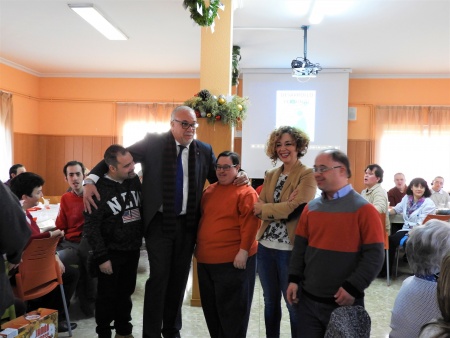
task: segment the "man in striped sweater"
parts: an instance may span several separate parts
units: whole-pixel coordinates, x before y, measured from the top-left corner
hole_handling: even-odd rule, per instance
[[[364,306],[364,291],[378,274],[383,263],[383,231],[380,218],[376,209],[356,192],[348,182],[351,175],[349,160],[345,154],[335,149],[323,150],[316,158],[313,170],[317,184],[323,195],[308,203],[302,214],[297,227],[295,241],[289,269],[288,301],[293,304],[298,303],[299,324],[298,329],[299,337],[323,337],[325,333],[332,311],[339,306],[360,305]]]

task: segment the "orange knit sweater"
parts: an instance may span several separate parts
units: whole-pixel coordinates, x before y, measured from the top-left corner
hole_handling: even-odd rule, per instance
[[[255,255],[257,248],[257,243],[255,239],[259,224],[259,219],[253,215],[253,208],[254,204],[257,200],[257,194],[253,188],[248,186],[221,185],[216,183],[207,187],[203,194],[201,203],[202,215],[199,226],[197,241],[196,251],[195,255],[199,263],[214,264],[233,262],[240,249],[248,250],[249,256]]]

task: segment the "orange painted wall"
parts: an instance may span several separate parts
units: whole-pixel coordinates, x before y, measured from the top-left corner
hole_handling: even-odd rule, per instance
[[[0,63],[0,89],[9,92],[13,93],[13,99],[14,115],[13,119],[14,131],[17,132],[32,134],[39,134],[39,102],[37,99],[39,96],[39,92],[40,78]]]
[[[199,91],[199,79],[155,79],[99,78],[39,78],[7,66],[0,64],[0,89],[13,93],[14,117],[14,132],[45,135],[85,135],[108,136],[114,135],[115,102],[181,102],[191,97]]]
[[[372,126],[371,117],[376,105],[450,105],[450,79],[350,79],[349,88],[349,106],[357,108],[357,121],[349,121],[348,128],[348,139],[371,139],[371,134]]]
[[[200,79],[154,79],[98,78],[39,78],[0,63],[0,89],[14,93],[14,131],[22,133],[52,135],[87,135],[110,136],[114,133],[115,102],[133,101],[140,102],[181,102],[200,90]],[[371,115],[376,105],[450,105],[450,79],[349,79],[349,105],[357,108],[357,121],[349,121],[348,138],[354,140],[366,140],[371,138]]]
[[[40,88],[40,96],[42,100],[38,114],[45,123],[41,123],[39,130],[42,134],[61,135],[93,135],[106,136],[114,134],[115,102],[181,102],[190,97],[199,90],[199,79],[154,79],[86,78],[42,78]]]

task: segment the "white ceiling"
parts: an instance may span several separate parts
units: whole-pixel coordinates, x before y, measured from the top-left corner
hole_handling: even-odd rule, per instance
[[[195,25],[182,5],[182,0],[92,0],[90,1],[129,37],[129,41],[109,41],[70,10],[67,4],[86,2],[77,0],[0,0],[0,62],[24,69],[38,76],[109,76],[160,77],[199,76],[200,64],[200,27]],[[450,0],[356,0],[356,4],[343,14],[325,17],[320,24],[312,25],[308,32],[308,60],[325,68],[352,68],[351,77],[416,75],[423,76],[450,77]],[[268,68],[290,68],[291,59],[303,56],[303,33],[300,26],[309,24],[307,17],[292,6],[308,8],[310,0],[242,0],[243,7],[234,11],[234,44],[240,46],[242,58],[239,66],[243,69]]]

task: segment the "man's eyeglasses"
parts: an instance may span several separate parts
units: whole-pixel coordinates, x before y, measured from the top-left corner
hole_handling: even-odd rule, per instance
[[[184,129],[188,129],[190,127],[194,129],[198,128],[199,124],[197,122],[193,123],[191,123],[191,124],[185,121],[180,121],[175,119],[171,120],[179,123],[180,123],[182,128]]]
[[[338,168],[342,168],[342,166],[337,166],[331,167],[322,166],[318,167],[314,167],[312,168],[313,172],[317,173],[321,173],[321,174],[331,170],[334,169]]]
[[[233,167],[235,167],[238,165],[215,165],[215,169],[217,170],[221,170],[228,171]]]

